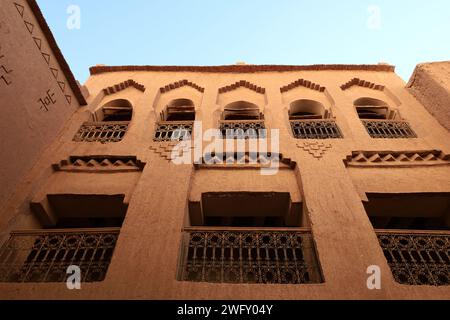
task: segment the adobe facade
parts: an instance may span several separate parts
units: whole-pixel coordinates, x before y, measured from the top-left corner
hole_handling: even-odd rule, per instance
[[[0,82],[1,103],[3,115],[0,120],[0,126],[3,137],[14,137],[14,139],[1,139],[1,148],[3,155],[1,160],[0,179],[2,186],[0,193],[0,208],[4,206],[19,182],[28,172],[43,152],[62,130],[66,122],[79,107],[86,104],[85,100],[46,23],[35,1],[7,1],[1,2],[0,11]]]
[[[25,113],[36,121],[54,121],[60,126],[42,125],[47,130],[55,130],[40,137],[42,144],[16,134],[30,128],[19,112],[11,112],[11,117],[25,122],[14,126],[2,126],[2,133],[12,145],[6,148],[26,158],[25,165],[7,169],[2,184],[18,185],[0,214],[0,299],[397,299],[450,299],[450,132],[426,109],[428,93],[424,92],[418,101],[389,65],[346,65],[278,66],[239,65],[210,67],[98,66],[91,68],[91,76],[85,84],[86,106],[75,95],[82,90],[65,87],[73,97],[71,104],[66,101],[40,53],[23,19],[36,21],[28,1],[15,0],[1,7],[1,16],[29,49],[24,51],[39,77],[28,84],[26,73],[8,73],[10,85],[2,83],[2,100],[14,109],[35,107],[34,112]],[[81,290],[68,290],[65,280],[68,265],[80,265],[83,278]],[[42,114],[35,101],[51,85],[59,102]],[[381,288],[370,290],[367,283],[374,265],[381,270]],[[213,146],[202,135],[213,128],[222,139]],[[244,145],[244,153],[223,151],[220,146]],[[254,155],[251,148],[256,141],[267,142],[267,152],[259,147]],[[185,164],[176,163],[180,154],[193,161]],[[3,54],[7,56],[17,42],[12,40]],[[11,70],[18,56],[11,55]],[[203,144],[199,154],[194,141]],[[269,171],[274,162],[277,170]]]

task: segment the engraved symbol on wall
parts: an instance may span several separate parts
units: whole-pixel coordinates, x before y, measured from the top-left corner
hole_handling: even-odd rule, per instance
[[[0,83],[4,83],[9,86],[12,82],[10,75],[13,71],[13,70],[7,67],[5,62],[6,58],[4,54],[2,52],[2,48],[0,45]]]
[[[50,105],[54,105],[56,103],[55,94],[51,89],[47,90],[47,91],[45,96],[38,99],[38,102],[40,106],[40,110],[44,110],[46,112],[50,111],[49,110]]]
[[[51,51],[45,50],[44,45],[45,41],[42,40],[42,35],[39,35],[40,29],[32,23],[32,19],[27,18],[26,10],[24,6],[18,3],[14,2],[15,7],[17,11],[22,19],[27,30],[40,53],[43,59],[47,65],[53,77],[56,81],[61,91],[65,97],[68,104],[70,105],[72,100],[72,95],[67,92],[66,87],[66,79],[62,78],[62,79],[57,78],[61,75],[64,77],[63,73],[59,71],[59,66],[55,63],[57,63],[57,59],[53,59],[51,55]]]

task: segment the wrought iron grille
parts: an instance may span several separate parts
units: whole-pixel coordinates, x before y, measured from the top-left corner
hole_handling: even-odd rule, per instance
[[[323,282],[310,230],[284,231],[255,231],[242,229],[225,231],[219,230],[205,230],[198,229],[185,232],[184,247],[180,269],[180,280],[196,282],[266,284],[306,284]]]
[[[408,285],[432,285],[437,286],[450,285],[450,232],[443,233],[404,232],[399,232],[377,231],[378,238],[394,277],[397,282]]]
[[[169,122],[161,122],[163,123],[158,123],[155,134],[154,141],[177,141],[188,140],[191,138],[193,131],[193,122],[179,122],[175,123]]]
[[[267,136],[265,124],[263,120],[249,121],[220,121],[220,129],[223,138],[230,139],[256,139],[260,138],[264,139]]]
[[[417,136],[410,126],[408,122],[403,121],[375,120],[362,120],[363,123],[367,131],[372,138],[387,138],[391,139],[400,138],[417,138]]]
[[[8,241],[0,250],[0,282],[36,283],[47,282],[65,282],[67,278],[67,270],[70,265],[78,266],[81,270],[81,282],[98,282],[104,280],[108,269],[119,234],[119,229],[101,229],[99,230],[84,230],[72,231],[68,230],[52,231],[34,231],[13,233]]]
[[[344,138],[338,126],[335,121],[319,120],[304,120],[300,121],[290,121],[294,137],[298,139],[333,139]]]
[[[78,142],[99,142],[103,143],[118,142],[122,141],[128,129],[129,122],[88,122],[83,124],[74,138],[73,141]]]

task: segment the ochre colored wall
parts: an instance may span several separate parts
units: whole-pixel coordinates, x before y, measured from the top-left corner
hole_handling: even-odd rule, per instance
[[[84,284],[81,291],[68,291],[64,283],[48,284],[0,284],[0,298],[80,299],[113,298],[138,299],[317,299],[425,299],[450,297],[450,287],[410,286],[400,285],[395,282],[363,206],[365,192],[403,192],[409,184],[414,191],[431,192],[450,192],[450,185],[444,181],[450,174],[449,164],[423,168],[422,163],[412,163],[409,168],[392,168],[374,169],[346,168],[343,160],[354,151],[388,151],[439,150],[450,155],[449,133],[405,88],[405,84],[394,72],[359,70],[305,70],[278,72],[234,73],[127,71],[98,74],[91,77],[86,84],[91,94],[88,106],[78,109],[59,139],[54,142],[31,171],[29,181],[22,184],[4,212],[0,222],[1,238],[6,239],[11,230],[38,227],[28,206],[32,198],[53,175],[51,165],[71,156],[96,155],[133,155],[147,164],[138,181],[131,198],[127,214],[106,280],[100,283]],[[158,151],[159,146],[153,142],[155,123],[163,106],[159,101],[189,97],[199,101],[197,119],[203,122],[203,129],[217,128],[217,120],[214,116],[222,106],[223,97],[218,97],[218,89],[244,79],[266,89],[264,94],[241,88],[224,94],[242,100],[240,93],[264,104],[267,126],[280,129],[281,153],[298,164],[294,178],[290,175],[283,190],[297,190],[305,203],[325,280],[324,284],[310,285],[236,285],[180,282],[176,280],[182,230],[186,223],[189,196],[196,182],[194,165],[174,165]],[[302,89],[282,95],[279,89],[301,78],[324,86],[330,97],[322,100],[330,105],[345,139],[325,140],[322,155],[314,158],[314,142],[293,139],[287,116],[288,104],[293,100],[311,97]],[[76,143],[71,140],[82,123],[90,118],[90,113],[113,99],[127,99],[133,104],[134,112],[132,123],[123,141],[109,144],[93,143]],[[358,118],[353,105],[355,97],[372,96],[378,98],[382,96],[407,120],[418,135],[418,139],[371,139]],[[131,79],[145,86],[145,93],[131,87],[104,98],[99,94],[105,88],[122,82]],[[367,290],[367,266],[380,265],[382,272],[382,290]],[[172,90],[168,99],[160,92],[160,88],[185,78],[206,89],[201,95],[191,86]],[[387,87],[389,93],[356,86],[344,91],[339,87],[355,77]],[[246,180],[245,187],[252,191],[252,173],[235,175]],[[211,175],[210,183],[214,183],[214,191],[220,191],[220,177]],[[204,170],[198,175],[207,180],[208,170]]]
[[[432,115],[436,117],[441,124],[450,131],[450,61],[444,62],[426,63],[418,65],[408,85],[408,89],[427,109]]]
[[[0,102],[2,113],[0,120],[0,149],[2,153],[0,160],[0,208],[2,208],[17,186],[45,150],[57,137],[73,113],[78,109],[79,105],[76,99],[62,68],[48,42],[33,12],[25,0],[3,0],[0,9]]]

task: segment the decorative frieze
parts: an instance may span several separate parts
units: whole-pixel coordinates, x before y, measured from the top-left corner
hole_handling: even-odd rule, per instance
[[[383,166],[381,167],[392,166],[409,166],[413,165],[415,166],[419,165],[423,166],[432,165],[450,165],[450,155],[446,155],[442,151],[436,150],[429,150],[427,151],[360,151],[356,151],[354,152],[344,160],[346,166],[358,167],[361,166],[365,167],[369,166],[376,167]]]
[[[116,85],[103,89],[104,94],[107,95],[115,94],[116,93],[126,89],[130,87],[133,87],[138,90],[144,93],[146,89],[144,85],[140,84],[135,81],[131,79],[126,81],[125,81]]]
[[[77,172],[123,172],[142,171],[146,165],[135,157],[131,156],[72,156],[67,160],[63,160],[58,164],[54,164],[52,168],[56,171]]]
[[[321,92],[325,92],[326,88],[320,85],[304,79],[299,79],[295,81],[284,87],[280,88],[281,93],[284,93],[294,89],[298,87],[303,87],[317,91]]]
[[[163,94],[176,89],[179,88],[186,86],[191,87],[200,92],[200,93],[204,93],[204,88],[190,81],[186,80],[180,80],[182,81],[175,82],[173,83],[160,88],[160,92]]]
[[[241,87],[243,87],[253,91],[257,93],[264,94],[266,93],[266,89],[258,86],[247,81],[243,80],[242,80],[230,85],[220,88],[219,89],[219,94],[230,92],[237,89]]]
[[[304,150],[306,152],[307,152],[315,158],[319,160],[325,155],[327,151],[329,151],[332,147],[332,145],[328,143],[313,141],[309,142],[297,143],[297,147]]]

